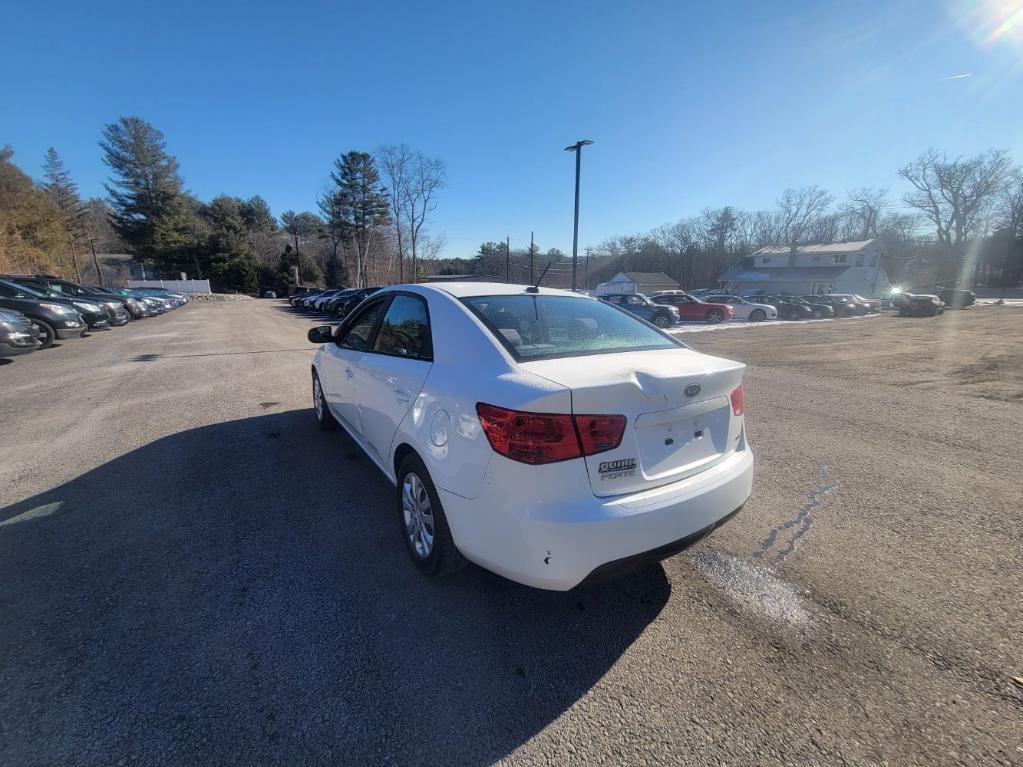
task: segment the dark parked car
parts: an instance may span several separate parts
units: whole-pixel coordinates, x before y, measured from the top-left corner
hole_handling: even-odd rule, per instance
[[[935,287],[934,292],[947,307],[952,308],[962,308],[975,304],[977,296],[974,291],[966,289],[947,288]]]
[[[341,318],[345,317],[367,297],[380,290],[380,287],[369,287],[358,289],[350,295],[342,302],[338,303],[334,311],[335,315]]]
[[[811,319],[815,316],[812,307],[804,301],[794,296],[765,295],[756,297],[757,303],[765,303],[775,307],[781,320],[798,320]]]
[[[929,294],[914,294],[902,292],[892,295],[892,303],[898,310],[899,316],[935,316],[943,313],[944,306],[941,300],[937,295]]]
[[[832,295],[803,295],[798,297],[812,304],[816,304],[829,306],[836,317],[844,317],[855,316],[866,314],[868,310],[865,305],[859,305],[854,301]]]
[[[677,308],[673,306],[658,304],[652,301],[644,295],[639,293],[622,293],[620,294],[609,294],[600,296],[601,299],[613,304],[661,328],[667,327],[680,322],[681,314]]]
[[[323,302],[322,311],[326,314],[334,314],[342,303],[346,302],[350,297],[356,293],[358,289],[350,288],[336,293]]]
[[[855,308],[855,312],[861,316],[880,309],[880,299],[865,299],[855,294],[831,294],[831,297],[842,300],[850,304]]]
[[[132,318],[123,297],[98,292],[85,286],[51,275],[3,275],[3,277],[28,287],[38,287],[51,291],[71,300],[84,300],[100,304],[106,309],[110,325],[117,326],[127,324]]]
[[[67,302],[58,300],[32,297],[24,292],[22,297],[0,297],[0,309],[13,309],[25,315],[39,331],[42,348],[48,348],[58,339],[62,340],[80,337],[86,332],[87,326],[81,315]]]
[[[41,344],[39,330],[28,317],[18,311],[10,309],[0,309],[0,358],[11,357],[29,353],[41,348]]]
[[[88,330],[105,330],[109,328],[108,312],[102,305],[82,299],[72,299],[37,286],[29,286],[0,279],[0,298],[15,299],[25,299],[37,301],[43,301],[64,306],[77,313],[84,321]]]

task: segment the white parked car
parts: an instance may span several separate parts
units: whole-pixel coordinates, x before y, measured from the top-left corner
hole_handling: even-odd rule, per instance
[[[698,353],[646,322],[606,302],[565,291],[504,284],[446,283],[387,287],[366,300],[337,328],[327,325],[311,329],[309,340],[322,344],[312,360],[312,388],[316,417],[323,428],[343,427],[396,486],[395,519],[413,561],[429,575],[456,570],[464,558],[511,579],[535,587],[562,590],[669,556],[709,533],[740,509],[750,495],[754,463],[744,427],[743,364]]]
[[[761,321],[778,318],[777,308],[768,304],[756,303],[741,297],[723,294],[706,294],[701,296],[701,300],[713,303],[725,303],[731,305],[735,313],[733,319],[747,321]]]

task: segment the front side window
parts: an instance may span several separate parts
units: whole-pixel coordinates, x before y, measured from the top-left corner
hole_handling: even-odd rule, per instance
[[[484,323],[496,338],[520,361],[619,352],[677,348],[685,346],[632,316],[600,301],[564,296],[511,295],[464,298],[465,303]]]
[[[338,342],[340,347],[364,352],[370,348],[371,335],[379,317],[383,304],[382,300],[364,308],[353,320]]]
[[[373,346],[373,351],[378,353],[424,360],[432,360],[432,341],[426,304],[422,298],[406,295],[396,295],[392,301],[382,321]]]

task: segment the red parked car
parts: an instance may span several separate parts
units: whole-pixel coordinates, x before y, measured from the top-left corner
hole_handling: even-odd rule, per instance
[[[701,321],[711,324],[716,324],[734,317],[734,310],[732,306],[727,304],[705,302],[682,291],[669,291],[654,294],[651,298],[654,302],[673,306],[677,308],[683,321]]]

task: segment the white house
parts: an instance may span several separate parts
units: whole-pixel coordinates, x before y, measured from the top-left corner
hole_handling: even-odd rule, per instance
[[[880,296],[890,285],[881,265],[881,242],[875,238],[861,241],[791,247],[785,246],[771,246],[760,249],[719,276],[718,281],[722,288],[740,294],[759,290],[799,295],[808,294],[853,293],[868,297]]]
[[[654,273],[634,272],[623,272],[616,275],[606,282],[598,285],[596,291],[598,295],[617,293],[631,293],[635,292],[647,294],[658,291],[679,289],[679,283],[663,272]]]

